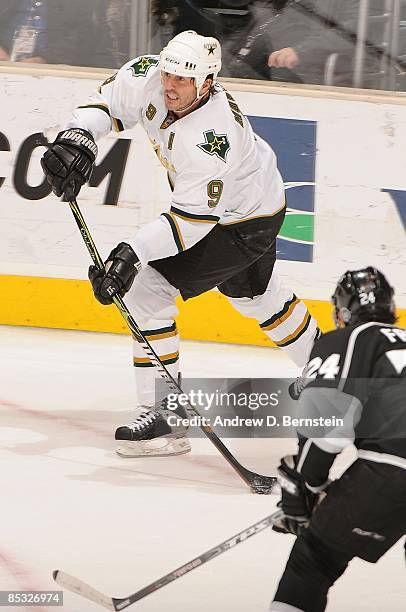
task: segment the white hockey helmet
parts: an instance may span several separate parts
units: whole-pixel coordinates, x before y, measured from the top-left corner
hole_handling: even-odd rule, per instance
[[[207,37],[200,35],[194,31],[190,30],[180,33],[170,40],[167,45],[162,51],[160,55],[160,70],[168,73],[186,77],[193,77],[198,93],[208,74],[213,74],[214,80],[221,68],[221,47],[219,41],[213,37]]]

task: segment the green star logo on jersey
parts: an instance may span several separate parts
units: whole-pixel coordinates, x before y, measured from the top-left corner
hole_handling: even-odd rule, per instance
[[[216,45],[212,44],[207,47],[208,51],[208,55],[214,55],[214,50],[216,49]]]
[[[205,142],[197,145],[200,149],[212,156],[215,155],[220,159],[225,162],[228,152],[230,149],[230,144],[227,135],[223,134],[216,134],[214,130],[209,130],[204,132]]]
[[[150,68],[158,63],[159,60],[157,58],[150,56],[142,56],[129,68],[132,72],[134,77],[142,76],[146,76]]]

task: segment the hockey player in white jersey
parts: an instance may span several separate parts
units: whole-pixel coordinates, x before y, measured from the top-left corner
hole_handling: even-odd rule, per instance
[[[256,319],[262,330],[301,367],[305,364],[318,330],[304,303],[282,284],[274,269],[277,235],[285,215],[284,187],[272,148],[256,134],[232,97],[216,80],[221,67],[221,49],[218,40],[188,31],[174,37],[158,56],[145,55],[129,61],[114,75],[105,81],[86,103],[75,110],[67,126],[43,157],[42,167],[55,193],[60,197],[69,186],[77,195],[82,185],[89,179],[97,152],[96,141],[112,130],[121,131],[139,124],[143,126],[159,159],[167,171],[173,195],[167,211],[142,227],[128,243],[120,243],[107,257],[105,273],[91,265],[89,275],[96,298],[103,304],[111,304],[114,294],[125,295],[128,308],[165,366],[176,379],[179,368],[179,339],[175,319],[177,313],[175,299],[180,294],[185,300],[217,287],[243,315]],[[191,449],[184,430],[172,431],[154,407],[155,370],[134,339],[134,362],[140,411],[134,421],[118,429],[115,437],[121,441],[118,451],[123,456],[178,454]]]

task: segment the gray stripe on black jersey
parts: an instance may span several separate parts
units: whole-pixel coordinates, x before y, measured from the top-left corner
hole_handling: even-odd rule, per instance
[[[359,326],[352,332],[348,341],[346,353],[338,387],[339,390],[343,390],[351,365],[353,356],[355,343],[360,333],[366,329],[370,327],[376,326],[383,327],[392,327],[392,325],[373,321],[374,322],[369,322]]]

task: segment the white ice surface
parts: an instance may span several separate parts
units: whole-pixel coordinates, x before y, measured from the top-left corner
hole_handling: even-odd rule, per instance
[[[252,495],[207,439],[193,439],[193,453],[179,457],[124,460],[114,454],[114,427],[127,421],[134,398],[129,337],[38,329],[0,327],[0,454],[1,460],[0,589],[53,589],[52,569],[62,569],[85,580],[108,595],[126,596],[274,511],[278,497]],[[127,609],[142,612],[257,612],[267,610],[294,539],[267,530]],[[355,559],[344,576],[331,591],[328,612],[406,612],[406,576],[401,544],[396,545],[376,566]],[[182,371],[185,376],[231,377],[296,376],[296,370],[279,351],[271,349],[182,342]],[[272,473],[281,455],[293,449],[290,440],[234,440],[229,443],[243,464],[262,473]],[[65,591],[65,612],[95,612],[103,608]],[[340,460],[339,471],[352,458],[348,455]],[[57,608],[31,608],[43,612]]]

